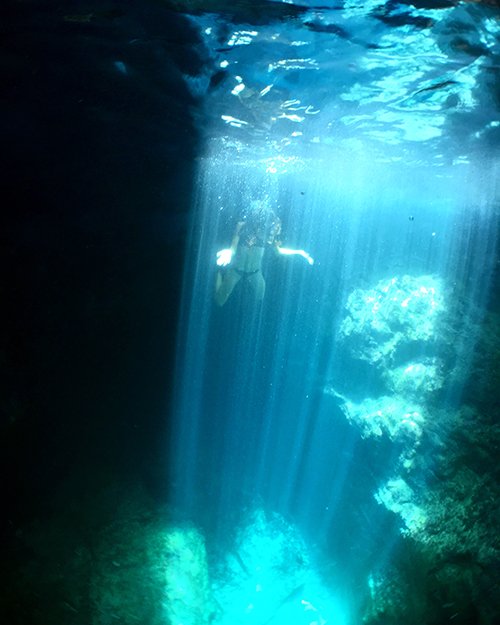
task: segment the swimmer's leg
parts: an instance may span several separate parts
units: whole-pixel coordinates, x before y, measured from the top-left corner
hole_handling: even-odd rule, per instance
[[[229,268],[221,276],[221,272],[218,272],[216,279],[215,296],[215,301],[218,306],[223,306],[231,294],[234,288],[241,278],[241,276],[235,271]]]
[[[248,281],[253,289],[256,297],[257,301],[262,301],[264,297],[265,291],[265,280],[260,270],[258,272],[248,277]]]

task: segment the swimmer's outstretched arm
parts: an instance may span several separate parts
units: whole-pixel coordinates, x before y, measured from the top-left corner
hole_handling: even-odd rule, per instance
[[[314,260],[308,253],[303,250],[296,250],[288,248],[284,248],[276,245],[276,249],[279,254],[286,255],[299,255],[303,257],[310,265],[314,265]]]
[[[239,240],[239,235],[244,223],[243,221],[237,223],[231,244],[230,248],[228,248],[218,251],[216,255],[218,260],[216,261],[218,266],[226,266],[230,264],[238,246]]]

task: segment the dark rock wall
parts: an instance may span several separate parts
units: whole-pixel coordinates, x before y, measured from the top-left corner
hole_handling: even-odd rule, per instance
[[[3,203],[1,237],[2,264],[1,385],[2,469],[7,513],[1,521],[9,532],[38,512],[74,465],[96,466],[103,462],[124,470],[150,471],[164,445],[157,433],[165,429],[183,266],[183,254],[199,135],[193,121],[199,100],[188,89],[184,75],[197,76],[203,69],[203,46],[186,18],[154,3],[121,3],[119,10],[96,3],[12,2],[2,4],[2,95],[0,99],[0,123],[2,127],[2,161],[0,171]]]

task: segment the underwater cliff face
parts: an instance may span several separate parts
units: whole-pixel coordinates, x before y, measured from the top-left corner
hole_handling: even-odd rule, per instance
[[[204,65],[198,34],[182,15],[170,15],[153,5],[146,10],[132,6],[103,8],[102,3],[6,2],[2,4],[1,186],[4,210],[2,229],[2,423],[1,452],[4,514],[0,523],[6,548],[2,576],[2,623],[90,618],[84,604],[76,614],[64,604],[69,594],[87,589],[88,553],[82,545],[109,518],[98,503],[106,489],[108,470],[120,484],[138,471],[151,484],[163,470],[167,404],[171,382],[185,239],[192,191],[192,169],[199,139],[192,116],[197,103],[184,82],[184,71],[195,75]],[[26,526],[46,520],[56,509],[35,550],[29,545]],[[11,571],[29,570],[28,580]],[[56,567],[65,567],[64,584]]]
[[[165,405],[165,383],[169,378],[177,315],[175,299],[179,298],[184,240],[192,190],[190,181],[199,138],[193,124],[193,111],[197,105],[183,78],[184,72],[196,74],[204,66],[198,34],[182,15],[165,15],[164,10],[104,10],[98,4],[72,2],[63,9],[55,3],[6,2],[2,10],[3,66],[1,179],[5,207],[2,240],[5,291],[2,332],[5,357],[5,428],[13,424],[14,449],[7,443],[6,453],[20,480],[8,487],[14,500],[21,500],[20,508],[35,506],[73,463],[75,452],[85,460],[93,449],[97,459],[114,455],[140,457],[126,441],[137,427],[145,445]],[[172,267],[163,274],[159,267]]]
[[[196,1],[122,2],[119,6],[77,1],[64,4],[9,0],[3,4],[2,183],[4,194],[2,467],[7,511],[1,523],[6,546],[0,597],[2,623],[237,623],[450,623],[494,625],[499,617],[495,601],[498,548],[498,264],[496,251],[499,45],[498,8],[494,2],[341,3],[323,8],[310,3]],[[316,265],[266,264],[267,293],[262,310],[254,309],[250,291],[242,284],[222,311],[212,306],[215,250],[229,243],[232,218],[261,193],[284,219],[284,235],[313,255]],[[175,350],[187,335],[176,333],[192,321],[190,367],[174,373]],[[187,412],[171,399],[183,390],[188,391]],[[199,454],[191,454],[195,427],[199,427]],[[182,292],[192,308],[181,307]]]

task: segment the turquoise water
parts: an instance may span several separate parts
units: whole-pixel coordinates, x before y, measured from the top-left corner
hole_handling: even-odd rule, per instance
[[[174,409],[172,501],[181,517],[201,527],[214,562],[214,595],[219,606],[216,623],[412,623],[453,619],[472,622],[474,609],[449,590],[453,579],[459,589],[470,584],[471,564],[449,570],[456,558],[492,563],[494,538],[486,531],[468,529],[465,520],[476,504],[464,504],[460,491],[479,488],[481,478],[461,463],[454,439],[476,413],[471,378],[496,266],[498,215],[496,194],[497,162],[491,148],[496,126],[486,85],[496,51],[497,30],[488,11],[470,7],[358,6],[348,4],[332,9],[312,7],[286,24],[243,26],[225,30],[209,16],[198,17],[219,78],[207,95],[206,151],[200,161],[184,288]],[[311,267],[302,256],[282,256],[267,249],[262,267],[267,292],[260,302],[249,278],[241,277],[222,308],[213,299],[217,277],[216,252],[230,245],[236,223],[256,199],[283,220],[282,246],[307,251],[315,260]],[[291,542],[286,555],[280,545]]]
[[[337,162],[308,159],[281,173],[266,173],[261,163],[224,163],[220,154],[201,162],[199,195],[186,274],[174,443],[175,475],[172,497],[182,516],[204,527],[208,544],[221,553],[233,553],[241,532],[251,532],[253,514],[279,515],[288,531],[297,531],[304,542],[298,553],[307,553],[311,563],[302,570],[282,560],[279,552],[267,558],[267,565],[253,553],[249,567],[258,567],[255,584],[266,588],[273,598],[265,604],[270,615],[301,579],[326,571],[328,600],[336,605],[334,622],[357,622],[375,585],[379,588],[394,557],[410,540],[423,545],[433,540],[432,516],[436,514],[434,474],[439,464],[435,457],[446,445],[450,430],[461,427],[462,398],[487,301],[495,262],[497,217],[481,184],[483,174],[470,175],[465,188],[461,170],[451,168],[436,175],[432,170],[362,163],[336,155]],[[315,260],[313,267],[298,256],[278,256],[269,249],[262,268],[267,290],[263,302],[258,302],[250,286],[241,280],[222,309],[213,302],[217,250],[228,246],[239,208],[252,197],[265,197],[284,221],[284,245],[307,250]],[[301,622],[301,601],[326,601],[320,583],[301,591],[287,609],[296,610],[296,617],[276,615],[274,622]],[[229,596],[249,593],[246,570],[237,565],[227,574],[229,586],[241,577],[246,582]],[[227,622],[245,621],[242,597],[238,618],[231,607]],[[283,539],[275,529],[267,530],[270,543]],[[249,622],[263,623],[260,611]],[[220,591],[228,602],[226,588]]]

